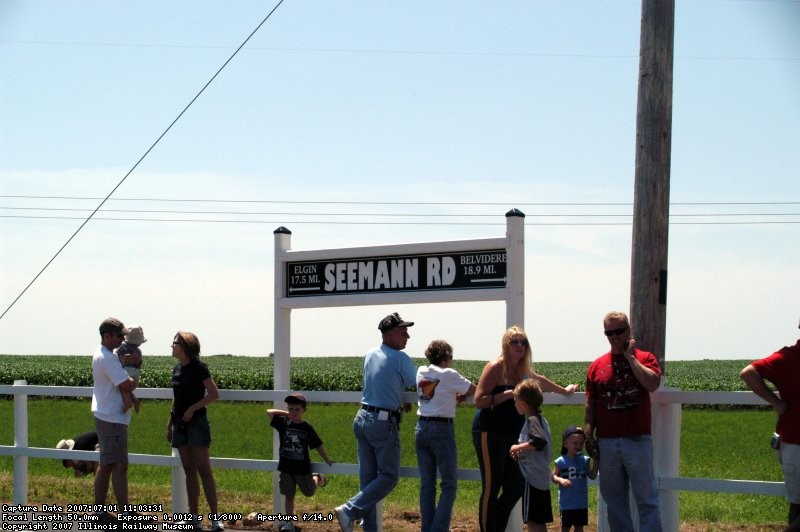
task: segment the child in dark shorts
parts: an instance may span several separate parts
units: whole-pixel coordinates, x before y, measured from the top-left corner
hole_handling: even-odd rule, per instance
[[[279,433],[280,445],[278,471],[280,472],[279,485],[280,492],[285,498],[285,512],[287,516],[293,516],[295,495],[298,488],[307,497],[313,496],[318,487],[324,487],[327,482],[326,477],[319,473],[311,473],[310,456],[310,449],[315,449],[329,466],[334,463],[328,456],[321,440],[312,426],[301,419],[307,407],[307,401],[301,393],[293,393],[285,398],[288,410],[271,409],[267,410],[271,426]],[[292,530],[292,524],[282,526],[280,530]]]
[[[526,418],[520,434],[519,443],[512,446],[510,450],[511,457],[518,462],[525,481],[522,500],[523,512],[523,520],[526,524],[528,532],[547,532],[547,523],[553,522],[550,489],[552,474],[550,468],[552,454],[549,424],[542,414],[540,408],[543,402],[543,395],[539,384],[534,378],[521,381],[514,389],[514,401],[517,411]]]
[[[585,433],[580,427],[570,426],[563,432],[561,454],[555,461],[552,478],[559,487],[559,507],[561,519],[561,532],[569,532],[573,526],[576,532],[581,532],[588,523],[588,479],[596,479],[598,471],[598,458],[584,455]]]

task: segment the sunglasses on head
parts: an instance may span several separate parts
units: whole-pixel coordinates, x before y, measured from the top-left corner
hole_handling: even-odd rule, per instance
[[[616,329],[610,330],[605,330],[604,333],[607,337],[615,336],[619,336],[627,331],[629,327],[625,326],[626,327],[621,327]]]

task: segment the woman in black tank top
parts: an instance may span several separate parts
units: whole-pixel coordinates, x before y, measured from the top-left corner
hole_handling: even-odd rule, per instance
[[[517,442],[525,417],[517,413],[513,399],[513,388],[525,378],[532,378],[538,381],[543,391],[570,394],[579,388],[573,384],[563,387],[533,371],[531,346],[524,331],[518,326],[512,326],[503,333],[500,355],[486,364],[478,383],[475,395],[475,405],[478,409],[473,420],[472,435],[481,473],[482,489],[479,505],[479,519],[481,532],[503,532],[506,528],[510,514],[522,494],[524,482],[517,463],[509,455],[510,447]]]

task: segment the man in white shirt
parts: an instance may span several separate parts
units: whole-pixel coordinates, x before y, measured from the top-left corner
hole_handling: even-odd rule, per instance
[[[94,503],[102,508],[105,504],[110,480],[120,510],[128,501],[128,483],[127,478],[128,456],[128,427],[131,417],[130,411],[125,412],[121,390],[133,391],[136,385],[123,368],[113,350],[120,346],[125,336],[129,331],[120,320],[113,318],[106,318],[99,327],[101,342],[94,353],[92,361],[93,380],[94,384],[91,407],[99,440],[100,450],[100,465],[95,476],[94,489]],[[103,521],[111,517],[105,512],[99,511]]]

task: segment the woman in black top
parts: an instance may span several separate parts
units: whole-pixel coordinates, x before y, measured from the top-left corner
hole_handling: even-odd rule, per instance
[[[514,405],[513,390],[518,383],[527,378],[537,379],[543,391],[554,392],[566,395],[573,393],[578,387],[574,384],[563,387],[535,372],[532,367],[532,351],[525,332],[518,326],[512,326],[503,333],[500,355],[486,364],[477,385],[474,402],[478,410],[473,420],[472,435],[481,473],[482,490],[479,502],[479,523],[482,532],[501,532],[505,530],[512,510],[521,496],[524,482],[518,465],[509,455],[511,446],[517,443],[525,417],[518,413]]]
[[[218,505],[216,487],[210,464],[209,449],[211,441],[210,426],[206,413],[206,406],[218,399],[219,394],[217,386],[210,374],[207,365],[199,361],[200,353],[200,344],[198,338],[192,332],[177,332],[172,343],[172,354],[179,362],[173,369],[172,384],[174,398],[166,435],[172,446],[178,450],[186,478],[186,487],[190,514],[198,517],[192,522],[196,529],[201,528],[198,513],[199,485],[198,476],[201,481],[211,514],[218,514]],[[225,529],[218,520],[212,520],[211,532],[220,532]]]

